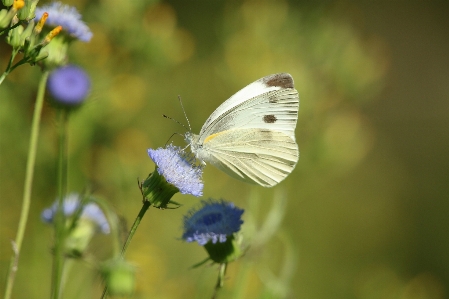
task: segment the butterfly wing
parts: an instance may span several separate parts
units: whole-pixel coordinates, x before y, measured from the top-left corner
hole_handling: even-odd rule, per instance
[[[211,135],[197,152],[198,158],[208,162],[235,178],[242,180],[249,183],[255,183],[267,187],[272,187],[287,177],[292,172],[299,158],[299,154],[298,147],[294,139],[282,132],[262,129],[233,129]]]
[[[262,129],[278,131],[284,133],[295,141],[295,136],[294,131],[296,126],[299,103],[299,98],[298,93],[294,87],[293,79],[290,74],[283,73],[266,76],[250,84],[235,94],[216,109],[207,120],[201,130],[199,136],[199,142],[203,143],[208,136],[231,129]]]

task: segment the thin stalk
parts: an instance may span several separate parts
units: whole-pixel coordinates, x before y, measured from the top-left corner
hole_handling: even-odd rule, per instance
[[[61,283],[61,290],[64,289],[65,286],[68,280],[69,274],[75,263],[75,259],[69,259],[65,262],[64,267],[62,272]]]
[[[213,294],[211,298],[212,299],[216,299],[219,291],[223,286],[224,284],[224,280],[226,272],[227,267],[227,263],[221,263],[219,267],[219,272],[217,282],[215,286]]]
[[[4,72],[0,77],[0,84],[2,84],[2,83],[6,77],[15,67],[12,67],[12,64],[15,58],[18,53],[18,50],[14,49],[13,49],[10,60],[9,61],[6,70]]]
[[[123,247],[120,254],[120,256],[122,259],[124,255],[140,223],[146,212],[151,205],[151,201],[145,200],[141,209],[133,224]],[[107,286],[105,286],[105,287],[102,294],[102,299],[106,298],[107,292]]]
[[[19,258],[28,217],[31,201],[32,186],[33,182],[35,164],[37,149],[41,116],[41,112],[43,107],[45,88],[49,73],[48,71],[44,71],[40,80],[38,87],[31,128],[31,133],[27,161],[25,179],[24,189],[23,193],[22,206],[16,238],[12,245],[15,252],[11,260],[6,285],[4,299],[10,299],[18,266]]]
[[[0,36],[4,34],[4,33],[8,33],[11,30],[19,26],[19,24],[20,26],[22,22],[20,20],[19,22],[10,27],[5,28],[1,30],[0,31]]]
[[[151,205],[150,201],[146,201],[148,200],[144,201],[143,205],[138,215],[135,220],[129,233],[126,241],[122,249],[120,256],[123,258],[124,254],[125,254],[128,247],[140,223],[146,212]]]
[[[66,235],[65,222],[65,217],[63,211],[63,203],[67,188],[67,138],[68,116],[68,111],[64,109],[58,109],[57,113],[58,123],[58,163],[57,172],[58,204],[55,219],[55,243],[53,260],[52,283],[52,298],[55,299],[59,298],[61,291],[61,284],[64,265],[64,247]]]

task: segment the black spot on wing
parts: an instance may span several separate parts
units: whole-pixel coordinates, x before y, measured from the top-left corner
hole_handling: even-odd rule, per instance
[[[277,120],[276,116],[272,115],[264,115],[263,117],[263,121],[266,123],[273,123],[277,121]]]

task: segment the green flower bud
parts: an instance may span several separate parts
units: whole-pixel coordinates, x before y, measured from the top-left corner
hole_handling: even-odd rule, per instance
[[[20,25],[15,28],[9,31],[8,34],[7,39],[6,39],[8,44],[10,44],[13,48],[14,49],[18,49],[22,47],[23,46],[22,37],[21,39],[22,34],[24,31],[24,27]]]
[[[1,11],[0,9],[0,29],[5,28],[9,23],[9,21],[4,21],[6,18],[8,14],[8,11],[6,9],[2,9]]]
[[[222,243],[218,242],[214,243],[210,241],[206,244],[204,246],[209,255],[210,259],[217,263],[227,263],[235,260],[241,256],[242,254],[240,246],[233,236],[229,236],[226,241]]]
[[[5,28],[10,26],[11,21],[15,15],[16,14],[16,10],[12,7],[8,10],[4,9],[0,11],[0,29]]]
[[[135,289],[135,267],[127,262],[121,259],[117,259],[115,260],[109,261],[104,264],[101,270],[102,275],[104,279],[106,285],[108,289],[108,293],[113,296],[129,296],[133,294]]]
[[[25,6],[24,6],[17,12],[17,16],[19,19],[20,20],[27,20],[29,16],[31,7],[31,2],[32,1],[28,0],[26,1],[25,2]]]
[[[48,57],[43,61],[43,65],[48,69],[53,69],[67,64],[68,60],[68,55],[67,53],[69,45],[64,38],[60,36],[55,36],[48,45],[45,46],[45,49],[48,53]]]
[[[83,253],[86,249],[97,230],[96,225],[93,221],[85,218],[80,218],[77,223],[77,226],[72,230],[70,232],[65,241],[65,252],[67,256],[74,257],[81,257]],[[72,223],[68,220],[68,224]]]
[[[21,35],[21,45],[23,46],[25,44],[25,40],[30,37],[31,34],[33,30],[34,24],[34,20],[33,20],[29,22],[29,23]]]
[[[30,7],[28,17],[25,19],[30,20],[31,20],[35,18],[35,12],[37,5],[39,1],[40,0],[32,0],[30,4]]]
[[[7,7],[11,6],[12,4],[13,6],[14,0],[2,0],[3,5]]]

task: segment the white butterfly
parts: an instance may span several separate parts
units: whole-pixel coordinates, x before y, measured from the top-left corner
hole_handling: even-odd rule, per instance
[[[239,91],[218,107],[207,120],[198,135],[189,132],[185,134],[185,139],[195,156],[204,163],[208,162],[233,177],[249,183],[255,183],[265,187],[272,187],[287,177],[294,169],[299,157],[299,151],[295,139],[295,130],[297,121],[299,105],[299,97],[291,75],[286,73],[279,73],[266,76],[250,84]]]

